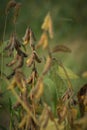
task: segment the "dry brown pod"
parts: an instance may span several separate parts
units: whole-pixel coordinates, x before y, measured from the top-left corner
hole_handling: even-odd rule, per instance
[[[36,39],[34,33],[30,27],[30,46],[33,52],[34,49],[35,51],[35,45],[34,41],[36,41]]]
[[[18,50],[21,46],[21,44],[17,37],[16,38],[16,34],[14,33],[12,33],[9,40],[8,44],[4,49],[4,50],[8,50],[10,54],[11,55],[14,49]]]
[[[41,63],[41,60],[37,54],[36,51],[33,51],[35,58],[35,60],[39,63]]]
[[[13,22],[16,23],[18,15],[19,15],[19,11],[21,6],[21,3],[17,3],[14,8],[14,15]]]
[[[35,87],[33,88],[32,89],[30,93],[30,98],[33,99],[39,100],[42,94],[43,94],[43,90],[44,86],[43,83],[43,79],[44,78],[40,77],[37,82]]]
[[[80,110],[81,116],[84,116],[87,111],[87,84],[86,84],[82,86],[79,91],[77,95],[78,99],[79,106]]]
[[[44,69],[42,73],[44,75],[46,75],[50,68],[52,63],[52,59],[51,56],[48,56],[46,62]]]
[[[41,27],[43,30],[48,31],[50,38],[53,38],[53,28],[51,16],[49,12],[47,13],[49,14],[47,14]]]
[[[21,92],[25,89],[26,89],[26,78],[20,69],[17,69],[15,72],[13,79],[8,88],[8,89],[12,89],[16,87],[18,87],[19,88]]]
[[[62,123],[64,121],[67,115],[67,107],[66,106],[62,104],[63,105],[59,105],[57,108],[57,113],[59,121],[57,122]]]
[[[10,9],[15,7],[17,3],[15,0],[10,0],[7,4],[5,12],[6,14],[7,15]]]
[[[34,62],[35,55],[34,57],[34,55],[33,52],[31,56],[30,56],[26,62],[27,66],[30,67],[31,67]]]
[[[51,52],[53,53],[60,52],[71,52],[71,51],[67,46],[63,45],[57,45],[54,47],[53,48]]]
[[[41,45],[43,49],[46,49],[48,46],[48,37],[46,32],[44,31],[41,36],[39,41],[36,47],[37,48],[39,48]]]
[[[48,107],[47,104],[45,104],[42,112],[39,118],[39,122],[41,127],[44,128],[46,128],[48,124],[49,119],[50,119],[48,111]]]
[[[32,84],[33,83],[33,79],[34,81],[36,77],[36,80],[38,78],[38,74],[36,69],[35,67],[32,71],[32,72],[30,76],[27,80],[27,81],[28,84]]]
[[[24,45],[27,45],[29,43],[30,37],[30,27],[27,27],[24,37],[23,36]]]

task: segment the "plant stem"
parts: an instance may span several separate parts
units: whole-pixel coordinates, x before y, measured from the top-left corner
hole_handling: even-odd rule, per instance
[[[3,47],[5,36],[6,31],[7,19],[8,15],[6,15],[5,20],[4,29],[3,33],[2,46],[2,52],[1,56],[2,54],[1,59],[1,76],[2,78],[2,73],[4,69],[4,59],[3,55],[4,57],[3,53],[4,55],[3,51],[4,47]]]

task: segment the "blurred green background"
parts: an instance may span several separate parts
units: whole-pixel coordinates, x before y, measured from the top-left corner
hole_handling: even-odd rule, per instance
[[[37,41],[37,43],[39,39],[42,31],[41,28],[42,23],[44,18],[48,12],[49,10],[50,12],[52,17],[54,30],[54,38],[51,43],[53,45],[58,44],[62,44],[66,45],[71,48],[72,52],[73,53],[64,55],[66,54],[59,55],[65,65],[70,68],[75,72],[80,75],[85,71],[87,70],[87,62],[86,58],[87,52],[87,36],[86,38],[87,32],[87,1],[85,0],[16,0],[17,2],[21,2],[22,4],[19,16],[16,24],[17,34],[19,37],[20,38],[24,36],[25,30],[29,24],[29,26],[31,26],[36,36]],[[0,0],[0,41],[2,41],[3,31],[4,27],[5,15],[5,11],[6,5],[9,0]],[[11,12],[8,17],[7,22],[6,34],[5,38],[7,41],[9,37],[11,32],[14,30],[13,19],[12,12]]]

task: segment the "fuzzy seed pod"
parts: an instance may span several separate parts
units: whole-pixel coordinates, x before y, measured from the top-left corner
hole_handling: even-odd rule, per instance
[[[49,32],[50,39],[51,38],[53,38],[53,29],[52,20],[50,14],[51,13],[48,13],[45,18],[43,23],[41,27],[42,29]]]
[[[71,52],[71,50],[67,47],[64,45],[59,45],[55,46],[52,50],[52,53],[61,52]]]
[[[51,67],[52,59],[50,56],[48,56],[46,62],[44,69],[42,74],[45,75],[46,75],[50,68]]]
[[[43,49],[46,49],[48,46],[48,40],[47,33],[46,32],[42,32],[44,33],[42,34],[40,39],[36,47],[38,48],[38,47],[42,46]]]
[[[31,46],[32,50],[35,50],[35,46],[34,41],[36,41],[35,35],[34,34],[32,30],[30,28],[30,48]]]
[[[39,63],[41,63],[41,60],[37,54],[36,51],[33,51],[35,58],[35,60]]]
[[[26,30],[24,37],[23,36],[24,45],[28,44],[30,39],[30,30],[29,26]]]
[[[18,50],[21,46],[21,44],[19,40],[17,38],[13,32],[10,37],[9,43],[8,44],[5,48],[4,50],[9,50],[9,54],[11,55],[12,54],[14,49]]]
[[[5,12],[6,14],[7,15],[10,9],[15,7],[17,3],[15,0],[10,0],[7,5],[6,8]]]
[[[14,79],[18,87],[21,91],[22,92],[25,88],[26,90],[26,79],[24,75],[21,71],[20,69],[17,69],[15,73]]]
[[[21,6],[21,3],[17,3],[14,9],[14,16],[13,20],[14,24],[16,23],[18,15],[19,15],[19,11]]]
[[[36,69],[35,68],[32,72],[31,76],[30,76],[28,80],[27,78],[27,83],[29,84],[33,84],[32,83],[35,78],[37,79],[38,78],[38,74]]]
[[[44,88],[43,83],[43,79],[40,77],[38,80],[36,85],[35,88],[32,89],[30,93],[30,98],[33,99],[40,99],[40,98],[43,93],[43,86]]]
[[[28,67],[32,67],[31,66],[34,62],[34,57],[35,57],[33,53],[28,60],[26,62]]]

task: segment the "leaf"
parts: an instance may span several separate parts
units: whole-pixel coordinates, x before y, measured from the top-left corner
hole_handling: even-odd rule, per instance
[[[55,110],[57,102],[57,95],[55,83],[48,77],[45,76],[44,81],[44,91],[42,99],[45,101],[43,102],[45,102],[49,105],[51,106],[52,110],[52,111],[54,114],[56,110]]]
[[[52,53],[61,52],[71,52],[71,51],[67,46],[63,45],[59,45],[55,46],[52,50]]]
[[[70,79],[78,79],[79,77],[79,76],[75,74],[72,70],[66,67],[64,67],[66,71],[68,76],[69,76]],[[62,67],[60,66],[58,66],[58,71],[57,72],[59,76],[63,79],[67,79],[66,75]]]

